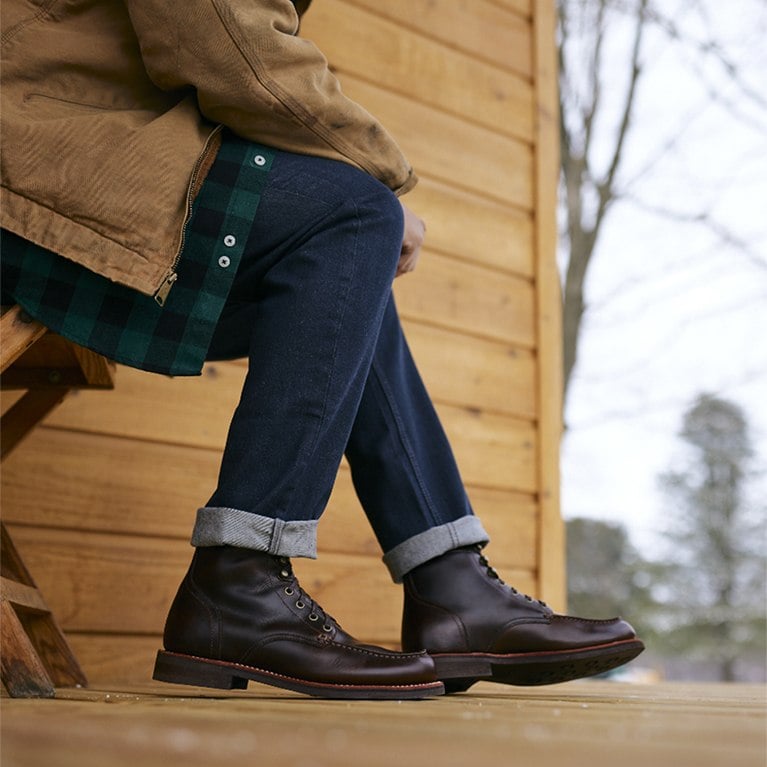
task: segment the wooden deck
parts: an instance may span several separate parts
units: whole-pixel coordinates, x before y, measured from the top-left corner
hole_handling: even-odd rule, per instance
[[[764,767],[766,762],[767,708],[763,686],[667,684],[643,685],[589,681],[542,688],[505,688],[484,683],[463,694],[429,701],[403,702],[320,701],[256,685],[246,692],[210,696],[209,691],[155,684],[119,689],[61,689],[54,700],[2,699],[2,767],[202,767],[245,765],[296,767],[410,767],[430,767],[510,765],[517,767]]]

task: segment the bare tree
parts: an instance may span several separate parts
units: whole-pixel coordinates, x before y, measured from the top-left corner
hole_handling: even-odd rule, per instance
[[[645,74],[653,64],[648,51],[648,38],[686,49],[692,70],[699,68],[703,79],[704,62],[713,60],[724,77],[737,84],[738,101],[725,104],[734,120],[755,120],[763,130],[767,106],[763,97],[745,82],[725,46],[716,40],[714,31],[697,36],[685,33],[685,20],[693,15],[706,20],[708,0],[558,0],[562,184],[561,188],[563,279],[564,386],[566,396],[576,362],[583,319],[587,310],[585,287],[603,227],[615,202],[623,200],[649,208],[633,195],[634,185],[675,152],[689,122],[680,114],[669,134],[645,160],[645,166],[629,175],[625,170],[634,149],[635,132],[639,124],[637,105]],[[756,266],[767,269],[767,264],[749,245],[715,218],[702,202],[698,210],[677,210],[668,206],[656,206],[654,214],[705,227],[723,243],[737,249]],[[708,99],[725,98],[713,84],[708,90]],[[754,119],[752,110],[742,108],[743,103],[757,107],[762,116]]]

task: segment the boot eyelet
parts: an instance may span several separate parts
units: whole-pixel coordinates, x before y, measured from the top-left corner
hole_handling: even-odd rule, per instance
[[[331,632],[333,627],[327,624],[326,624],[322,626],[324,632]]]
[[[284,593],[289,596],[291,596],[295,593],[293,588],[289,587],[287,587],[284,589]]]
[[[290,573],[288,571],[283,569],[280,573],[280,577],[284,578],[288,578],[290,575]]]
[[[306,606],[304,602],[300,600],[298,600],[295,604],[296,608],[300,609],[304,609],[305,607]]]
[[[314,622],[318,620],[319,620],[319,616],[313,613],[311,613],[308,617],[310,621]]]

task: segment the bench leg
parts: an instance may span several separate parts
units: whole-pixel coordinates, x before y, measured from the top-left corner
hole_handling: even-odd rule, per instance
[[[0,522],[2,574],[0,581],[2,587],[0,639],[2,681],[11,697],[53,697],[55,686],[87,686],[87,681],[60,627],[38,591],[5,526]]]

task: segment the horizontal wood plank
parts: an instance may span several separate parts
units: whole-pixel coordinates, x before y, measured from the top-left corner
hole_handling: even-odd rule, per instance
[[[480,124],[497,133],[507,134],[523,141],[531,141],[533,133],[533,90],[528,79],[411,31],[391,21],[339,0],[326,0],[313,7],[302,26],[302,35],[316,41],[334,69],[338,71],[342,83],[347,72],[394,91],[411,100],[440,109],[468,121]]]
[[[46,423],[58,427],[187,446],[219,450],[224,446],[230,418],[238,401],[246,370],[241,365],[223,362],[207,364],[200,377],[172,378],[150,374],[128,367],[119,367],[116,389],[110,392],[89,391],[73,392],[57,411],[51,415]]]
[[[531,216],[514,208],[447,185],[429,178],[422,178],[419,184],[405,198],[406,204],[425,220],[427,230],[426,244],[431,249],[528,278],[533,277],[533,229]]]
[[[416,30],[423,35],[438,40],[469,55],[474,59],[485,60],[529,79],[532,73],[531,34],[529,21],[524,15],[487,0],[388,0],[384,3],[373,0],[348,0],[352,4],[364,7],[391,20],[402,27]],[[462,34],[456,36],[456,30],[460,30]]]
[[[45,600],[65,631],[92,631],[116,633],[158,633],[162,631],[165,615],[191,557],[192,547],[181,541],[63,530],[37,529],[8,525],[15,544],[33,575]]]
[[[532,14],[531,4],[538,0],[490,0],[492,3],[517,13],[528,19]]]
[[[528,423],[518,422],[501,415],[467,409],[441,408],[440,412],[465,482],[471,485],[533,493],[537,488],[536,463],[537,435],[534,426]]]
[[[174,379],[150,375],[125,367],[120,369],[116,388],[111,392],[92,391],[76,392],[66,399],[48,418],[47,423],[56,427],[220,450],[225,442],[229,416],[236,404],[244,371],[242,367],[231,363],[217,363],[207,366],[201,379]],[[534,493],[536,488],[535,457],[535,429],[530,423],[506,416],[445,404],[437,408],[454,449],[466,483]]]
[[[527,280],[440,256],[425,248],[416,271],[395,281],[394,292],[403,318],[420,320],[462,332],[473,333],[527,349],[533,348],[535,343],[534,326],[535,310],[533,285]]]
[[[151,679],[156,653],[162,646],[162,637],[160,632],[152,635],[116,635],[112,633],[90,633],[68,632],[67,639],[87,678],[91,687],[101,684],[146,683]]]
[[[430,177],[451,185],[512,205],[529,212],[533,207],[533,155],[529,144],[497,133],[383,89],[346,73],[343,79],[344,93],[373,112],[399,143],[419,176]]]
[[[191,533],[196,509],[205,504],[215,486],[220,456],[217,451],[127,439],[105,435],[41,428],[32,433],[23,448],[15,452],[3,465],[3,514],[6,521],[28,525],[188,539]]]
[[[531,353],[502,343],[450,332],[414,321],[404,322],[408,342],[431,397],[441,403],[497,412],[524,419],[533,419],[537,416],[534,384],[536,360]]]
[[[28,444],[12,456],[3,467],[3,514],[5,521],[22,525],[131,535],[176,538],[184,542],[189,539],[197,508],[205,503],[215,484],[220,456],[217,451],[134,441],[108,436],[41,428],[30,436]],[[472,486],[467,489],[473,506],[492,538],[495,562],[518,569],[535,568],[536,504],[533,496]],[[319,526],[319,549],[322,555],[333,552],[366,554],[377,559],[382,553],[355,495],[347,466],[342,466],[331,498]]]
[[[589,765],[593,767],[763,767],[765,748],[765,705],[763,685],[636,684],[599,680],[523,689],[487,683],[478,684],[467,693],[422,702],[309,700],[296,694],[254,684],[246,691],[205,690],[143,681],[139,683],[59,690],[55,701],[8,701],[3,710],[3,757],[10,766],[101,767],[164,767],[181,764],[187,767],[226,767],[251,761],[262,767],[306,766],[327,767],[384,767],[432,764],[448,767],[505,762],[522,765]]]

